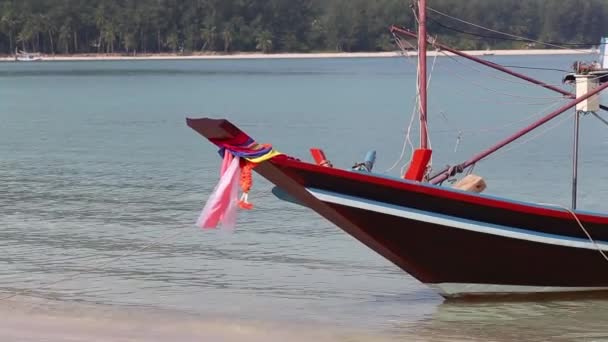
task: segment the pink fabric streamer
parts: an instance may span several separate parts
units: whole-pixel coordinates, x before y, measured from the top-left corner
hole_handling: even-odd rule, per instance
[[[225,151],[224,154],[224,159],[223,157],[220,173],[220,177],[223,176],[229,167],[233,159],[233,155],[227,151]]]
[[[231,153],[226,152],[222,163],[220,180],[206,204],[197,222],[197,226],[203,229],[216,229],[221,222],[222,228],[231,230],[235,228],[238,204],[238,188],[240,172],[240,161],[238,157],[233,157]]]

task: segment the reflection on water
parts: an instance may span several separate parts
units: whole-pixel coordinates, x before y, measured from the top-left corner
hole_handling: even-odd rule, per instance
[[[523,302],[487,303],[446,302],[438,306],[436,311],[433,315],[421,322],[397,324],[391,331],[392,336],[413,338],[431,341],[452,341],[456,340],[493,341],[513,341],[517,340],[538,341],[608,341],[608,300],[578,300],[571,301]]]

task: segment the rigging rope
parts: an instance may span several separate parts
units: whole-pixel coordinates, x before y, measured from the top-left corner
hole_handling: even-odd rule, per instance
[[[429,90],[433,77],[436,64],[439,53],[439,49],[437,48],[436,47],[436,52],[433,61],[430,72],[428,78],[427,86],[427,90]],[[431,157],[428,164],[427,169],[427,175],[432,169],[433,160],[433,156],[431,153]],[[432,149],[432,143],[431,136],[428,131],[428,127],[427,130],[427,136],[429,149],[433,150]]]
[[[402,40],[393,31],[392,35],[394,40],[396,44],[400,49],[401,55],[409,62],[415,65],[415,63],[409,59],[411,56],[409,54],[406,47],[404,45]],[[407,43],[412,49],[416,50],[416,48],[410,43],[406,39],[405,43]]]
[[[550,126],[545,129],[541,131],[537,134],[530,137],[529,138],[518,143],[514,143],[511,147],[498,151],[492,155],[487,157],[486,160],[493,158],[495,158],[500,155],[509,152],[543,136],[553,130],[557,128],[569,120],[574,113],[572,113],[565,116],[560,120],[556,122],[553,126]]]
[[[386,170],[385,169],[385,173],[392,171],[403,159],[405,155],[405,152],[409,144],[411,150],[410,157],[410,162],[412,157],[414,150],[413,144],[411,140],[411,131],[416,115],[417,109],[419,106],[419,98],[418,77],[417,73],[416,94],[414,98],[415,103],[413,108],[411,117],[406,132],[400,156],[391,167]],[[402,40],[393,32],[393,36],[397,44],[400,48],[404,57],[405,57],[407,61],[412,63],[412,64],[416,65],[414,62],[409,60],[409,55],[406,50],[405,46],[402,44]],[[407,41],[405,41],[412,49],[417,50],[417,48]]]
[[[462,23],[476,27],[491,32],[507,36],[509,37],[516,38],[523,40],[557,48],[562,49],[578,51],[588,53],[588,51],[578,49],[574,49],[559,45],[541,41],[521,36],[516,35],[509,33],[496,30],[473,23],[450,15],[427,6],[428,10],[440,15]]]
[[[503,67],[507,68],[524,69],[537,70],[550,71],[554,71],[559,72],[568,73],[572,72],[572,70],[568,70],[551,68],[535,67],[520,66],[504,65],[500,65]]]
[[[419,79],[420,75],[419,70],[419,65],[416,65],[417,69],[416,90],[415,105],[409,123],[400,156],[394,164],[384,172],[387,173],[393,170],[404,158],[406,150],[409,144],[410,150],[410,156],[408,160],[401,169],[401,174],[404,174],[404,169],[411,163],[415,149],[411,140],[411,131],[416,115],[417,110],[419,110],[420,102],[420,96]],[[439,53],[439,49],[437,49],[432,63],[427,84],[427,90],[429,89],[432,81],[432,76],[433,76]],[[401,39],[394,33],[393,34],[394,40],[400,49],[403,57],[404,55],[409,62],[409,57],[410,57]],[[407,41],[405,41],[412,49],[417,50],[417,48]],[[419,23],[416,11],[412,9],[417,23]],[[427,134],[429,142],[429,146],[432,150],[432,143],[429,135]],[[432,166],[432,157],[428,164]]]
[[[502,130],[516,125],[536,118],[545,115],[546,111],[555,107],[561,104],[561,102],[557,103],[553,102],[550,105],[544,108],[540,111],[533,114],[522,119],[504,124],[496,127],[488,127],[476,129],[467,129],[457,130],[458,132],[467,133],[480,133],[497,132]],[[447,123],[447,117],[444,116],[444,118]]]
[[[488,87],[468,79],[463,75],[449,68],[444,69],[466,82],[468,82],[482,89],[502,95],[511,97],[515,98],[532,99],[551,99],[555,100],[562,99],[564,98],[561,96],[550,96],[538,97],[521,95],[509,93],[499,90]],[[447,54],[443,51],[441,51],[442,54]]]
[[[608,121],[601,116],[595,112],[590,112],[591,114],[603,123],[608,126]]]
[[[596,248],[597,250],[602,256],[606,261],[608,261],[608,257],[606,254],[599,245],[592,237],[590,233],[588,231],[584,226],[582,222],[574,210],[565,206],[557,204],[543,203],[537,203],[540,205],[550,206],[560,208],[565,210],[571,214],[576,221],[578,225],[590,241]]]
[[[461,59],[442,51],[443,55],[460,64],[464,66],[480,73],[484,73],[489,75],[490,77],[507,82],[518,84],[521,84],[529,86],[537,87],[538,85],[531,83],[527,81],[520,80],[497,76],[491,71],[484,69],[477,68],[472,65],[468,63],[463,62]],[[558,86],[558,87],[563,85],[562,83],[556,84],[550,84],[544,83],[547,85],[554,86]],[[563,70],[567,73],[571,72]],[[500,65],[504,67],[508,66]],[[597,78],[601,78],[601,76]]]
[[[458,29],[444,24],[430,17],[428,19],[439,26],[449,30],[451,30],[456,32],[473,36],[480,38],[513,41],[517,41],[521,42],[528,41],[532,41],[529,39],[524,37],[520,38],[510,38],[494,36],[490,36],[463,30]],[[551,42],[541,42],[544,44],[551,44],[555,46],[557,45],[566,46],[594,46],[603,45],[606,43],[573,43]]]
[[[416,115],[416,109],[418,106],[417,96],[416,95],[415,103],[410,120],[406,133],[402,149],[400,156],[391,167],[385,170],[385,174],[391,171],[404,159],[406,149],[409,144],[411,150],[410,157],[410,162],[414,151],[413,144],[410,138],[411,131]]]

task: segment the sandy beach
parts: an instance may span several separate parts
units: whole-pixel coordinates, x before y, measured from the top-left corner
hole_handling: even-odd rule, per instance
[[[283,53],[273,54],[251,53],[217,54],[193,54],[189,55],[169,54],[152,54],[130,55],[106,54],[66,55],[41,55],[43,61],[101,61],[106,60],[110,61],[115,60],[219,60],[262,59],[309,59],[332,58],[392,58],[402,56],[402,52],[396,51],[393,52],[357,52],[349,53],[345,52],[339,53]],[[480,56],[516,56],[539,55],[565,55],[590,54],[594,52],[593,50],[540,49],[535,50],[476,50],[466,51],[469,55]],[[428,55],[432,57],[436,55],[443,56],[445,52],[429,51]],[[0,57],[0,61],[15,61],[14,57],[10,56]],[[416,52],[408,52],[408,56],[416,56]]]
[[[226,342],[249,341],[253,342],[308,341],[328,342],[333,341],[390,341],[389,336],[372,336],[359,332],[348,331],[328,326],[306,326],[293,323],[244,321],[200,316],[177,312],[147,308],[120,308],[109,306],[66,302],[60,303],[42,299],[20,297],[0,303],[0,313],[3,317],[0,323],[0,340],[32,342],[37,341],[55,342],[72,341],[102,341],[127,342],[144,341],[148,342],[183,341],[209,341]]]

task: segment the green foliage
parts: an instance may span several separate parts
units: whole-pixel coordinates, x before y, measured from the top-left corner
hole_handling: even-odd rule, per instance
[[[138,0],[0,0],[0,54],[8,54],[20,49],[50,53],[141,53],[213,51],[226,52],[248,51],[275,52],[338,51],[383,51],[396,49],[387,28],[393,23],[414,29],[415,21],[409,0]],[[601,36],[608,35],[608,0],[429,0],[429,6],[454,16],[502,31],[546,41],[573,43],[597,42]],[[444,41],[459,48],[475,49],[498,48],[525,48],[529,45],[522,42],[497,39],[495,35],[430,12],[429,32]],[[457,32],[453,29],[489,36],[477,37]]]

